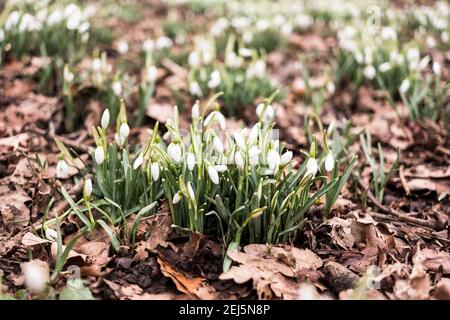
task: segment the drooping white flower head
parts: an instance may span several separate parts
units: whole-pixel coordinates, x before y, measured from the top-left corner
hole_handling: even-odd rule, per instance
[[[144,51],[149,54],[152,53],[155,45],[153,40],[152,39],[149,39],[145,40],[142,47],[143,51]]]
[[[104,162],[105,158],[105,152],[103,147],[101,146],[97,146],[95,150],[95,160],[98,165],[100,165]]]
[[[173,204],[176,204],[180,202],[182,198],[182,196],[180,192],[176,192],[178,193],[175,193],[172,201]]]
[[[209,166],[208,169],[208,174],[212,182],[217,185],[219,184],[219,176],[217,171],[215,167],[213,166]]]
[[[279,153],[275,150],[271,149],[268,153],[267,158],[268,165],[271,170],[275,170],[275,169],[280,163],[281,159]]]
[[[180,145],[177,143],[173,143],[173,142],[169,144],[167,151],[169,156],[174,162],[178,164],[181,161],[182,157],[182,151]]]
[[[441,75],[442,70],[441,65],[437,62],[433,62],[432,69],[434,74],[438,76]]]
[[[253,146],[249,148],[249,153],[248,151],[249,157],[249,161],[251,165],[257,165],[259,162],[259,155],[261,152],[257,146]]]
[[[261,103],[257,106],[256,111],[256,112],[261,121],[266,122],[270,122],[274,119],[275,115],[275,111],[273,107],[270,104],[266,106],[264,103]]]
[[[385,62],[379,65],[379,71],[383,73],[384,73],[390,70],[391,68],[391,64],[389,62]]]
[[[215,70],[211,73],[210,78],[210,79],[207,84],[210,89],[214,89],[216,88],[220,85],[221,81],[221,76],[219,71],[217,70]]]
[[[191,113],[191,114],[192,119],[198,119],[200,116],[200,111],[199,104],[197,101],[192,108]]]
[[[57,233],[54,229],[48,228],[46,228],[45,233],[46,239],[48,239],[50,241],[56,241],[57,239]]]
[[[195,68],[200,66],[201,62],[201,60],[200,55],[198,51],[193,51],[189,54],[188,59],[188,63],[191,67]]]
[[[148,67],[146,70],[146,78],[148,82],[155,82],[157,79],[157,69],[155,65]]]
[[[242,132],[236,131],[232,133],[235,140],[237,145],[238,145],[240,149],[245,150],[246,150],[246,143],[244,138],[241,133]]]
[[[189,84],[189,91],[191,95],[200,97],[204,94],[203,93],[199,84],[197,81],[191,81]]]
[[[239,170],[243,170],[245,164],[242,156],[240,152],[238,151],[236,151],[234,155],[234,160],[236,165]]]
[[[119,129],[119,133],[121,140],[121,141],[125,141],[129,135],[130,131],[130,129],[127,123],[122,123]]]
[[[144,160],[143,156],[141,153],[135,160],[133,164],[133,169],[136,170],[141,166]]]
[[[126,41],[122,40],[118,42],[116,47],[118,52],[122,55],[128,53],[129,49],[128,43]]]
[[[60,159],[62,160],[59,160],[56,166],[56,177],[59,179],[64,179],[68,178],[69,175],[68,170],[68,166],[66,162],[67,161]]]
[[[404,94],[409,90],[410,86],[410,80],[406,78],[406,79],[403,80],[400,86],[399,91]]]
[[[155,43],[157,49],[160,50],[166,49],[170,48],[173,44],[173,42],[170,38],[166,36],[161,36],[163,37],[159,37],[156,41],[156,45]]]
[[[122,85],[120,81],[115,81],[113,82],[111,87],[113,92],[116,96],[120,96],[122,93]]]
[[[280,165],[285,165],[289,163],[292,159],[293,155],[292,151],[286,151],[281,157],[280,163],[282,164]]]
[[[110,121],[110,113],[109,109],[105,109],[102,115],[101,122],[101,126],[103,129],[107,129],[108,126]]]
[[[214,120],[218,122],[221,129],[221,130],[225,130],[226,126],[226,120],[224,116],[221,112],[217,111],[213,111],[208,115],[204,121],[204,126],[206,127]]]
[[[364,70],[364,75],[367,79],[371,80],[375,78],[376,74],[376,70],[373,65],[367,65]]]
[[[334,166],[334,158],[331,151],[329,153],[328,151],[325,161],[325,169],[327,172],[331,172],[333,170]]]
[[[92,180],[89,178],[85,180],[84,185],[84,193],[86,197],[90,197],[92,193],[93,189]]]
[[[157,162],[153,162],[151,165],[151,173],[152,177],[155,182],[159,179],[160,169],[159,164]]]
[[[213,140],[213,145],[217,152],[221,154],[224,152],[224,148],[222,142],[219,137],[215,136]]]
[[[190,181],[187,185],[187,188],[189,196],[192,201],[195,201],[196,199],[195,193],[191,182]]]
[[[307,165],[306,170],[307,168],[305,175],[306,176],[314,177],[319,169],[318,164],[315,158],[310,157],[307,161]]]
[[[187,166],[189,171],[192,171],[194,168],[196,162],[195,155],[192,153],[188,153],[187,156]]]
[[[218,173],[219,172],[221,173],[227,171],[228,167],[225,165],[216,165],[214,166]]]
[[[259,135],[259,123],[258,123],[254,125],[251,130],[248,139],[248,144],[250,145],[254,144],[257,140]]]

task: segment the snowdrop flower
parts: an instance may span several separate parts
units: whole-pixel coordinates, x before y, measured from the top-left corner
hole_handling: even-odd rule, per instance
[[[122,87],[121,82],[117,81],[114,81],[112,84],[112,89],[113,93],[117,96],[120,96],[122,92]]]
[[[93,181],[89,178],[85,180],[84,185],[84,194],[86,197],[90,197],[92,193],[93,187],[92,182]]]
[[[390,27],[384,27],[382,30],[381,36],[383,40],[396,40],[397,38],[397,34],[394,28]]]
[[[173,43],[171,39],[165,36],[161,36],[163,37],[159,37],[156,41],[156,48],[160,50],[164,49],[169,48],[173,45]]]
[[[249,150],[249,160],[250,164],[255,165],[257,165],[259,162],[259,157],[260,151],[258,147],[256,146],[251,146]]]
[[[62,10],[57,9],[55,10],[53,10],[48,17],[47,16],[46,23],[47,25],[51,26],[55,25],[59,23],[64,19]]]
[[[117,51],[122,55],[127,54],[129,50],[129,46],[127,42],[122,40],[118,42],[116,48],[117,46]]]
[[[375,68],[371,65],[369,65],[365,67],[364,71],[364,75],[367,79],[371,80],[375,78],[376,72]]]
[[[418,61],[420,57],[420,52],[418,48],[409,48],[407,51],[406,57],[409,62]]]
[[[448,32],[445,31],[441,33],[441,41],[444,43],[448,43],[449,39],[449,35]]]
[[[218,111],[213,111],[208,115],[204,121],[204,126],[208,126],[211,122],[212,120],[216,120],[218,122],[221,129],[221,130],[225,130],[226,126],[226,120],[222,113],[221,113]]]
[[[182,152],[181,148],[178,143],[172,143],[174,142],[170,143],[167,150],[168,152],[169,157],[176,163],[178,164],[181,161],[182,157]]]
[[[356,60],[358,64],[362,64],[364,61],[364,57],[362,53],[360,52],[356,52],[355,55],[355,60]]]
[[[223,145],[219,137],[215,136],[213,140],[213,145],[217,152],[221,153],[219,154],[223,153],[224,149]]]
[[[333,81],[329,81],[326,86],[326,91],[327,89],[328,94],[332,95],[334,94],[336,89],[335,86],[334,82]]]
[[[285,165],[291,161],[293,156],[293,152],[292,151],[288,151],[286,152],[281,156],[281,160],[280,161],[281,165]]]
[[[200,113],[199,104],[197,101],[192,108],[191,113],[191,114],[192,119],[198,119],[200,117]]]
[[[287,23],[282,26],[281,25],[281,30],[280,30],[282,35],[286,37],[288,37],[291,33],[292,35],[293,26],[289,23]]]
[[[187,185],[187,188],[189,196],[193,202],[194,200],[195,202],[196,196],[195,198],[195,193],[191,183],[190,181]]]
[[[208,169],[208,174],[212,182],[217,185],[219,184],[219,178],[218,173],[215,167],[211,166],[209,166]]]
[[[251,145],[255,142],[257,141],[259,134],[259,122],[252,127],[252,128],[249,135],[248,140],[249,145]]]
[[[56,241],[57,237],[57,233],[54,229],[48,228],[46,228],[45,233],[46,238],[51,241]]]
[[[12,11],[9,15],[5,22],[4,27],[6,31],[8,31],[10,30],[18,24],[20,20],[20,15],[18,11]]]
[[[125,141],[129,135],[130,131],[130,129],[127,123],[122,123],[119,129],[119,133],[121,141]]]
[[[46,290],[48,282],[50,281],[49,269],[47,264],[42,261],[38,260],[31,260],[33,261],[23,263],[21,268],[24,275],[25,281],[25,285],[32,293],[37,294],[44,292]]]
[[[157,78],[157,68],[155,66],[151,66],[146,69],[146,77],[147,81],[151,82],[155,82]]]
[[[63,77],[65,82],[68,83],[72,83],[74,79],[74,75],[69,69],[67,65],[65,65],[63,73]]]
[[[281,160],[280,156],[278,152],[272,149],[268,151],[267,159],[268,165],[271,170],[273,170],[279,165]]]
[[[71,14],[67,19],[66,25],[67,29],[72,30],[77,30],[80,25],[83,19],[83,18],[80,11],[78,10]]]
[[[182,197],[180,193],[181,192],[177,192],[177,194],[176,192],[173,198],[172,203],[175,204],[179,203],[181,201]]]
[[[134,162],[133,167],[134,170],[137,170],[142,164],[144,160],[142,154],[140,154],[136,159]]]
[[[256,111],[256,112],[259,118],[264,122],[271,122],[273,119],[275,115],[275,113],[274,108],[270,104],[266,106],[264,103],[261,103],[257,106]]]
[[[158,163],[156,162],[155,162],[151,164],[151,173],[152,177],[155,182],[158,180],[160,172],[160,168]]]
[[[0,42],[3,42],[5,38],[5,34],[3,30],[3,29],[0,28]]]
[[[192,153],[188,153],[187,156],[187,166],[189,171],[192,171],[194,168],[196,162],[195,155]]]
[[[213,89],[219,86],[221,82],[221,78],[220,73],[218,70],[215,70],[211,73],[210,78],[210,79],[207,84],[210,89]]]
[[[144,41],[142,47],[143,51],[144,51],[149,54],[150,53],[152,53],[155,45],[153,40],[152,39],[148,39]]]
[[[270,24],[266,19],[261,19],[257,21],[256,25],[256,29],[259,31],[264,31],[269,28]]]
[[[244,161],[240,152],[238,151],[236,151],[234,156],[234,160],[236,165],[239,170],[242,170],[244,167]]]
[[[325,161],[325,169],[326,171],[331,172],[333,170],[334,166],[334,160],[331,150],[327,155]]]
[[[188,63],[191,67],[195,68],[200,66],[201,62],[200,58],[200,54],[196,51],[193,51],[189,54],[188,59]]]
[[[233,134],[233,136],[235,140],[237,145],[243,150],[247,149],[246,148],[246,143],[242,135],[239,131],[235,131]]]
[[[68,170],[68,166],[65,160],[59,160],[56,166],[56,177],[59,179],[64,179],[68,178],[69,175]]]
[[[248,58],[252,56],[253,52],[251,49],[245,48],[239,48],[238,52],[240,56],[245,57],[243,58]]]
[[[100,146],[98,146],[95,150],[95,160],[98,165],[101,165],[104,161],[105,159],[105,155],[104,148]]]
[[[410,86],[410,80],[406,78],[406,79],[403,80],[400,86],[399,91],[404,94],[409,90]]]
[[[310,157],[307,162],[307,170],[305,174],[305,176],[309,176],[314,177],[316,174],[318,170],[318,166],[317,162],[315,158]]]
[[[264,61],[262,60],[256,60],[247,70],[247,77],[250,78],[255,78],[262,79],[264,76],[266,72],[266,65]]]
[[[391,66],[389,62],[385,62],[381,64],[380,63],[379,68],[380,72],[384,73],[390,70],[391,68]]]
[[[109,109],[105,109],[102,115],[101,122],[101,126],[103,129],[107,129],[108,126],[110,121],[110,113]]]
[[[221,172],[225,172],[228,169],[226,165],[215,165],[214,167],[217,171],[218,172],[223,173]]]
[[[94,58],[96,59],[93,59],[91,63],[91,67],[94,72],[96,72],[100,71],[102,64],[101,60],[98,58]]]
[[[196,96],[202,96],[203,94],[199,84],[197,81],[191,81],[189,85],[189,91],[191,95]]]
[[[432,48],[436,47],[436,39],[435,41],[434,37],[428,36],[426,39],[426,43],[428,48]]]
[[[440,75],[442,70],[441,65],[437,62],[433,62],[432,69],[434,74],[436,75]]]
[[[246,31],[242,34],[242,38],[244,42],[244,43],[248,44],[252,42],[253,40],[253,33],[248,31]]]
[[[225,62],[228,67],[233,68],[238,68],[242,65],[243,61],[242,57],[239,57],[234,51],[230,51],[232,52],[227,53],[225,58]]]

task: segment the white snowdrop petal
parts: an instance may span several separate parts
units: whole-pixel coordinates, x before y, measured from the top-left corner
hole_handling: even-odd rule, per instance
[[[288,151],[284,153],[281,157],[281,161],[280,161],[282,165],[286,165],[288,163],[292,160],[293,155],[292,151]]]
[[[334,160],[333,156],[331,152],[329,152],[326,157],[325,162],[325,170],[329,172],[331,172],[333,170],[334,166]]]
[[[98,165],[100,165],[104,162],[105,158],[105,152],[103,147],[99,146],[95,149],[95,160]]]
[[[187,156],[187,162],[188,170],[191,171],[193,170],[196,162],[195,155],[192,153],[188,153]]]
[[[158,163],[155,162],[151,164],[151,173],[152,177],[155,182],[158,180],[160,172],[160,168]]]
[[[219,184],[219,176],[217,171],[214,166],[209,166],[208,169],[208,174],[212,182],[217,185]]]
[[[109,109],[105,109],[102,115],[101,122],[101,126],[104,130],[105,129],[108,127],[110,120],[110,113]]]

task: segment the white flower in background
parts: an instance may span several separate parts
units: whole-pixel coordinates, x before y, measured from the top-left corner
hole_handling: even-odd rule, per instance
[[[61,159],[61,160],[58,161],[56,167],[56,177],[59,179],[67,179],[69,175],[67,162],[66,161]]]
[[[146,77],[147,81],[151,82],[155,82],[157,78],[157,70],[156,66],[151,66],[146,69]]]
[[[431,49],[431,48],[435,48],[437,43],[436,42],[435,38],[431,36],[428,36],[426,39],[426,41],[427,47]]]
[[[313,18],[311,16],[304,14],[298,14],[295,19],[295,23],[300,29],[305,30],[311,26],[313,22]]]
[[[113,92],[116,96],[120,96],[122,93],[122,86],[120,81],[114,81],[112,84],[112,90]]]
[[[98,165],[100,165],[104,162],[105,158],[105,152],[103,147],[101,146],[97,146],[95,150],[95,160]]]
[[[58,24],[62,22],[64,18],[62,10],[56,9],[49,14],[45,22],[48,26],[52,26]]]
[[[266,106],[264,103],[261,103],[257,106],[256,111],[256,112],[260,120],[264,122],[270,122],[274,119],[275,115],[275,113],[274,108],[270,104]]]
[[[396,40],[397,38],[397,33],[395,29],[391,27],[383,27],[382,31],[381,36],[383,40]]]
[[[219,137],[215,136],[213,140],[213,145],[217,152],[221,153],[219,154],[223,153],[224,149],[221,139]]]
[[[381,64],[380,63],[379,68],[380,72],[384,73],[390,70],[391,68],[391,64],[389,62],[385,62]]]
[[[217,185],[219,184],[219,176],[217,171],[215,167],[211,166],[209,166],[208,169],[208,174],[212,182]]]
[[[448,43],[449,41],[449,36],[448,32],[445,31],[441,33],[441,41],[444,43]]]
[[[133,164],[133,169],[135,170],[139,168],[142,164],[144,160],[142,154],[140,154],[135,160]]]
[[[404,79],[401,84],[399,88],[399,91],[404,94],[409,90],[410,86],[410,80],[408,79]]]
[[[188,63],[191,67],[195,68],[200,66],[201,62],[201,60],[199,52],[195,51],[193,51],[189,54],[188,59]]]
[[[267,30],[270,26],[270,24],[268,20],[264,19],[261,19],[256,22],[256,29],[261,32]]]
[[[82,39],[87,36],[87,39],[86,39],[82,41],[86,42],[89,36],[89,34],[85,33],[89,30],[90,26],[90,23],[87,21],[82,22],[78,28],[78,32],[84,35]]]
[[[268,153],[267,158],[268,165],[271,170],[275,170],[275,169],[280,163],[281,159],[279,153],[275,150],[271,149]]]
[[[325,161],[325,170],[329,172],[331,172],[333,170],[334,166],[334,159],[332,153],[333,152],[328,152]]]
[[[125,141],[129,135],[130,131],[130,129],[127,123],[122,123],[119,129],[119,133],[121,141]]]
[[[359,51],[355,53],[355,60],[356,60],[358,64],[362,64],[364,61],[364,55],[360,52]]]
[[[442,71],[441,65],[437,62],[433,62],[432,69],[434,74],[437,75],[441,75],[441,71]]]
[[[3,30],[3,29],[0,28],[0,42],[3,42],[5,38],[5,34]]]
[[[102,115],[101,122],[101,126],[103,129],[107,129],[108,126],[110,121],[110,113],[109,109],[105,109]]]
[[[200,117],[200,113],[199,104],[197,101],[193,106],[191,111],[191,115],[192,119],[198,119]]]
[[[189,171],[192,171],[194,168],[196,162],[195,155],[192,153],[188,153],[187,156],[187,166]]]
[[[245,140],[243,136],[239,131],[235,131],[234,133],[233,131],[233,136],[235,140],[237,145],[243,150],[247,149],[246,148],[246,144]]]
[[[187,188],[189,196],[192,201],[195,201],[196,197],[195,198],[195,193],[191,183],[190,181],[187,185]]]
[[[286,151],[281,157],[280,163],[282,164],[280,165],[285,165],[287,164],[292,160],[293,156],[293,152],[291,151]]]
[[[92,180],[89,178],[85,180],[84,185],[84,194],[86,197],[90,197],[92,193],[93,189]]]
[[[218,70],[215,70],[211,73],[210,78],[210,79],[207,84],[210,89],[213,89],[219,86],[221,82],[221,78],[220,73]]]
[[[335,86],[334,82],[332,81],[328,81],[327,86],[326,84],[326,89],[328,94],[332,95],[334,94],[336,89]]]
[[[252,56],[253,55],[253,51],[251,49],[247,48],[239,48],[238,53],[241,56],[245,58],[248,58]]]
[[[237,29],[241,29],[241,30],[245,29],[250,26],[251,22],[250,18],[249,18],[245,16],[241,16],[239,17],[235,17],[231,22],[232,26],[236,28]]]
[[[74,79],[74,75],[69,69],[67,65],[64,68],[63,75],[64,81],[67,83],[72,83]]]
[[[91,63],[91,67],[92,71],[97,72],[101,70],[102,64],[101,59],[99,58],[94,58]]]
[[[376,69],[371,65],[369,65],[365,67],[364,71],[364,75],[367,79],[371,80],[375,78],[376,73]]]
[[[284,16],[280,14],[277,14],[274,18],[274,22],[275,26],[280,27],[287,22],[286,21],[286,20]]]
[[[221,129],[221,130],[225,130],[226,126],[226,120],[222,113],[221,113],[218,111],[213,111],[208,115],[204,121],[204,126],[206,127],[214,120],[216,120],[218,122]]]
[[[244,166],[244,161],[242,156],[240,152],[238,151],[236,151],[234,155],[234,160],[236,165],[239,170],[243,170]]]
[[[199,84],[197,81],[191,81],[189,85],[189,91],[191,95],[196,96],[202,96],[203,94]]]
[[[259,122],[252,127],[252,128],[249,135],[248,140],[249,145],[251,145],[255,142],[257,141],[259,134]]]
[[[158,180],[160,172],[160,168],[158,163],[157,162],[153,162],[151,165],[151,171],[152,179],[156,182]]]
[[[56,241],[57,239],[57,233],[54,229],[48,228],[46,228],[45,233],[46,238],[50,241]]]
[[[32,31],[38,31],[42,29],[42,25],[40,21],[35,18],[35,17],[28,13],[25,13],[21,18],[19,26],[19,32]]]
[[[310,157],[307,162],[305,177],[306,176],[314,177],[316,174],[319,168],[317,162],[315,158]]]
[[[214,167],[217,171],[218,172],[222,173],[223,172],[227,171],[227,169],[228,169],[226,165],[215,165]]]
[[[226,65],[231,68],[238,68],[243,65],[243,61],[242,57],[239,56],[233,51],[226,53],[225,61]]]
[[[143,51],[147,53],[148,54],[152,53],[154,49],[155,45],[154,41],[152,39],[148,39],[144,41],[142,47]]]
[[[287,23],[282,26],[280,31],[283,36],[288,37],[291,33],[292,35],[293,28],[291,24],[289,23]]]
[[[420,58],[420,52],[418,48],[408,48],[406,56],[408,61],[411,62],[418,61]]]
[[[259,156],[260,152],[261,152],[257,146],[251,146],[248,153],[249,155],[249,161],[251,165],[257,165],[259,162]]]
[[[7,31],[11,30],[14,27],[16,27],[20,20],[20,15],[18,11],[12,11],[9,15],[4,24],[4,29]]]
[[[245,31],[242,35],[242,40],[243,38],[244,43],[248,44],[252,42],[253,40],[253,33],[249,31]]]
[[[427,67],[430,61],[430,57],[429,56],[425,56],[422,60],[421,59],[417,66],[417,70],[420,71],[421,71]],[[412,69],[414,69],[413,67]]]
[[[175,204],[179,203],[181,201],[182,197],[180,193],[181,192],[177,192],[177,194],[176,192],[173,198],[172,203]]]
[[[156,41],[156,43],[155,45],[158,50],[162,50],[165,49],[170,48],[173,44],[172,40],[169,37],[165,36],[161,36],[163,37],[159,37]]]
[[[37,294],[43,293],[45,291],[50,280],[50,276],[48,264],[43,261],[39,260],[31,260],[33,261],[23,263],[21,266],[22,271],[24,275],[25,280],[25,285],[32,293]]]
[[[66,25],[67,29],[71,30],[75,30],[79,27],[83,20],[82,14],[80,10],[78,8],[78,10],[74,12],[67,18]]]
[[[217,37],[223,34],[224,31],[228,28],[229,24],[229,23],[228,19],[224,17],[220,17],[214,24],[211,28],[211,31],[210,31],[213,36]]]
[[[266,72],[266,65],[265,61],[261,60],[257,60],[248,67],[246,75],[247,75],[247,78],[256,78],[261,79],[265,76]]]
[[[174,162],[178,164],[181,161],[182,157],[182,152],[181,148],[178,143],[173,143],[173,142],[169,144],[167,151],[169,156]]]
[[[116,46],[117,51],[122,55],[127,54],[129,50],[129,46],[127,42],[123,40],[122,40],[118,42]]]

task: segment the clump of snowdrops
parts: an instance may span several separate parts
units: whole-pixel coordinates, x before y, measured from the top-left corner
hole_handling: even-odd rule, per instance
[[[224,104],[226,112],[232,115],[237,113],[239,109],[249,105],[258,97],[268,96],[275,90],[274,86],[267,73],[267,66],[263,55],[257,53],[257,51],[243,47],[236,47],[236,42],[235,38],[232,34],[228,39],[224,54],[224,62],[218,60],[215,49],[214,40],[210,38],[197,38],[195,48],[190,54],[188,60],[190,68],[189,75],[189,91],[191,95],[198,97],[206,97],[211,94],[217,92],[223,92],[219,99]]]

